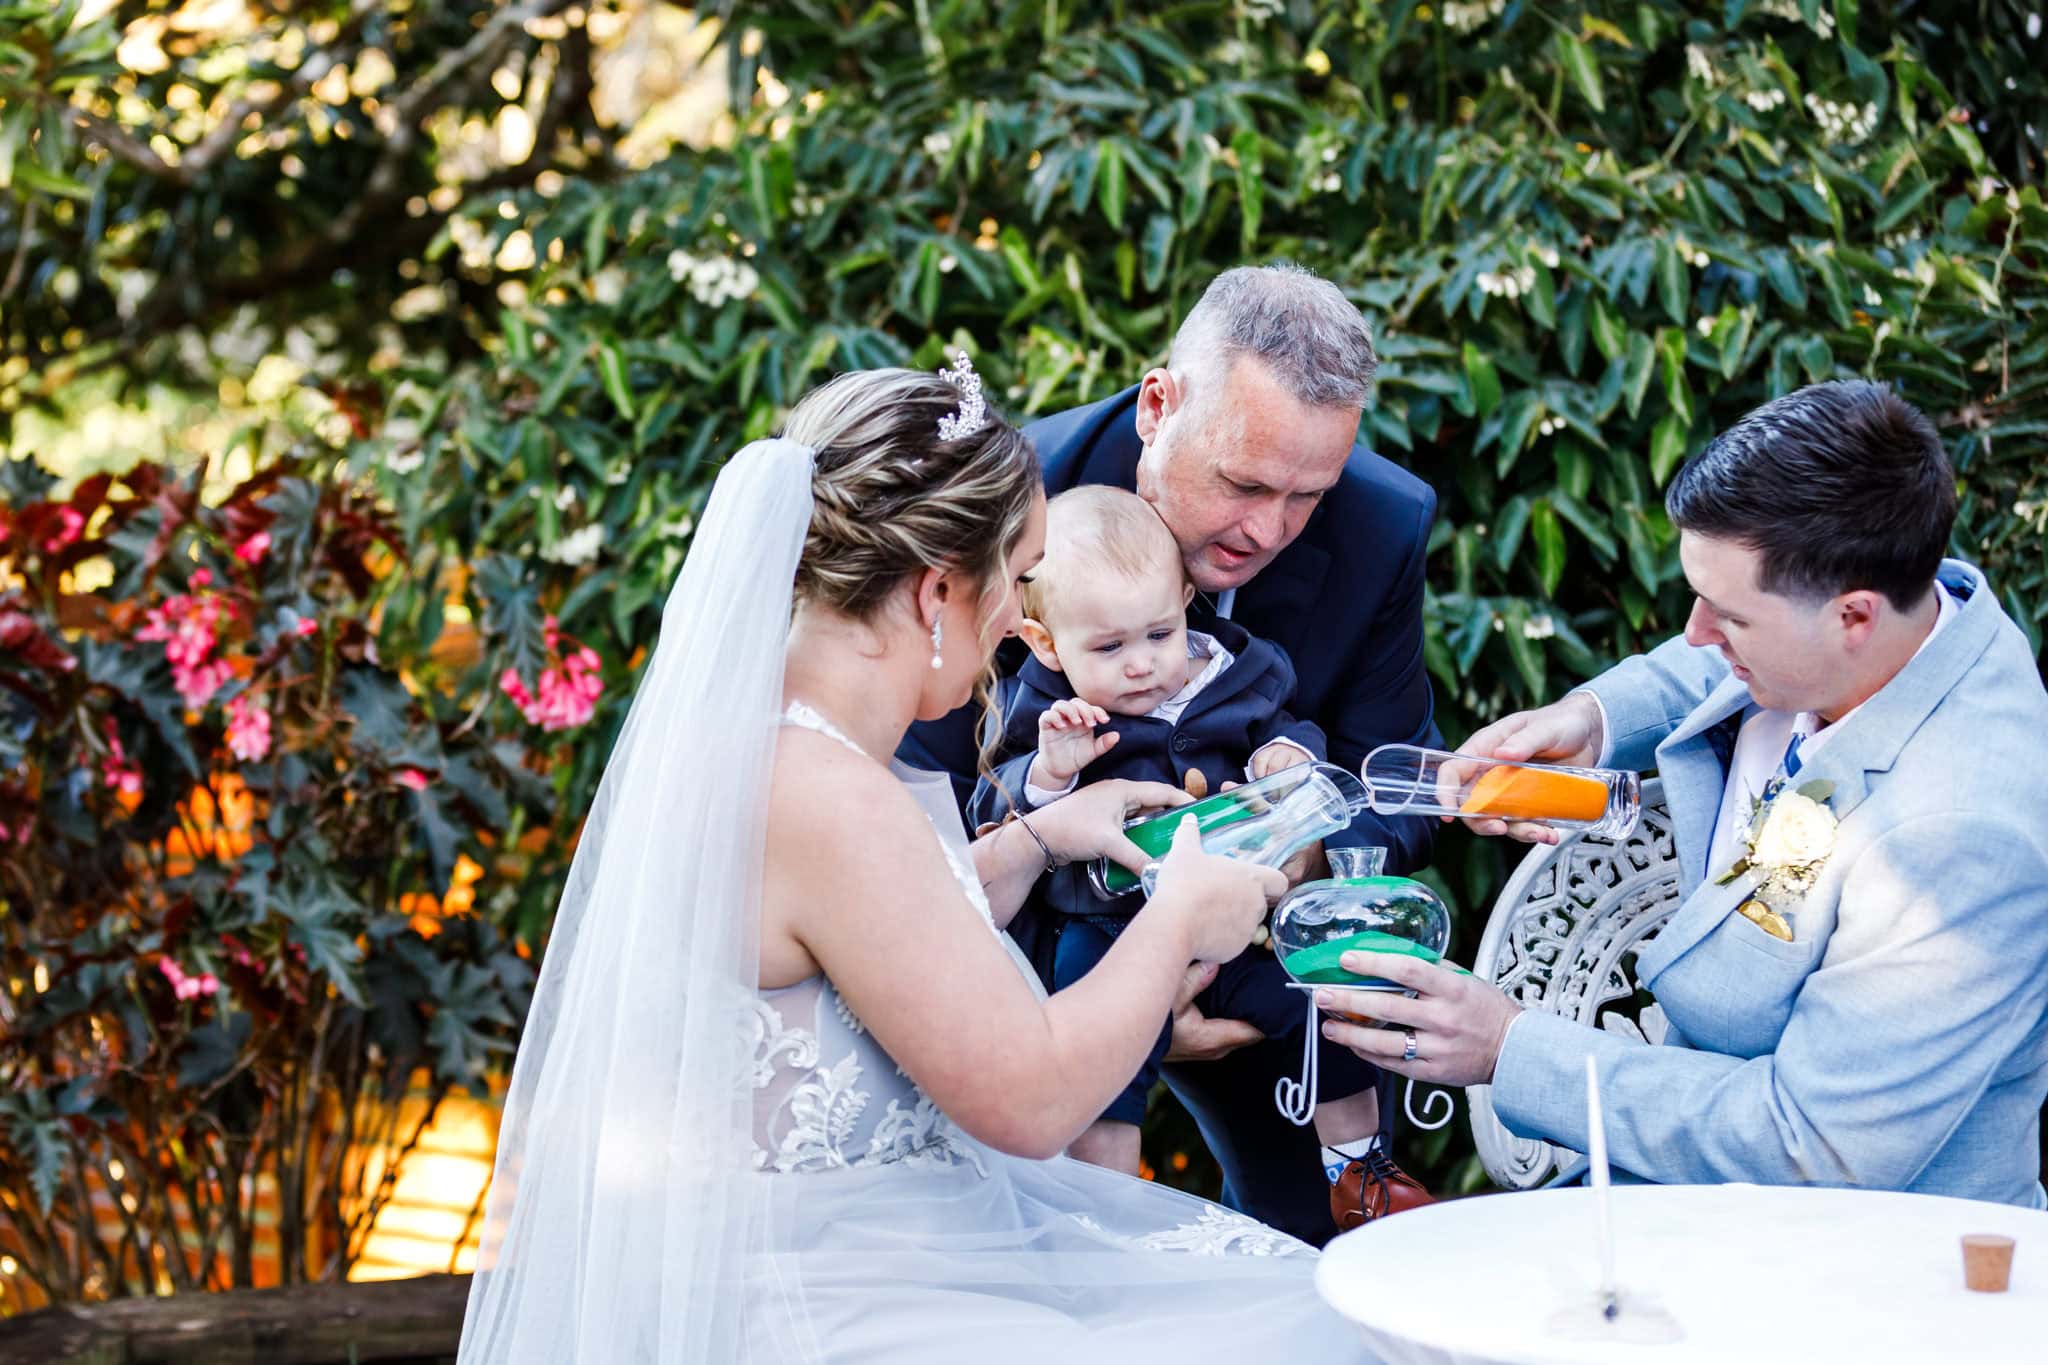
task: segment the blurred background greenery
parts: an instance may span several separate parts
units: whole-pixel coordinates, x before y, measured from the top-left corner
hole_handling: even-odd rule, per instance
[[[1443,730],[1454,739],[1679,629],[1688,605],[1660,489],[1682,458],[1750,406],[1811,380],[1862,375],[1894,383],[1939,422],[1963,495],[1955,551],[1981,564],[2039,652],[2048,611],[2048,260],[2041,183],[2048,100],[2040,17],[2031,0],[1381,3],[896,0],[676,7],[657,0],[71,0],[0,6],[0,428],[12,460],[10,505],[58,504],[90,473],[165,462],[216,497],[281,462],[372,495],[393,531],[364,627],[414,698],[413,720],[455,737],[482,723],[511,737],[551,789],[552,823],[505,833],[475,819],[460,843],[485,871],[464,904],[518,945],[541,947],[574,835],[717,465],[832,371],[971,353],[1007,412],[1022,419],[1108,395],[1161,359],[1175,320],[1222,267],[1294,259],[1338,281],[1372,321],[1384,366],[1361,436],[1439,490],[1426,637]],[[599,656],[605,688],[588,723],[543,732],[498,684],[553,659],[546,617]],[[1461,916],[1454,952],[1470,953],[1513,852],[1452,834],[1432,874]],[[68,598],[126,591],[88,526],[86,548],[14,592],[52,616]],[[1483,1186],[1463,1125],[1404,1139],[1403,1158],[1441,1189]],[[1163,1107],[1146,1149],[1159,1176],[1212,1191],[1215,1173],[1183,1119]],[[46,939],[8,918],[17,978]]]

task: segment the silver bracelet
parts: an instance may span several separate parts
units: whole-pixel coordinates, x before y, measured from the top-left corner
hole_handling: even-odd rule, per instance
[[[1057,859],[1043,839],[1020,813],[1014,817],[1014,822],[1023,828],[1029,836],[1038,846],[1045,859],[1045,871],[1049,872],[1063,865],[1062,861]]]

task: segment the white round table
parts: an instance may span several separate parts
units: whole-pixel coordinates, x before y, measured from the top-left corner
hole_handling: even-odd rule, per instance
[[[1430,1362],[1730,1363],[1854,1361],[1858,1365],[2048,1361],[2048,1213],[1974,1201],[1883,1192],[1742,1185],[1677,1187],[1630,1185],[1612,1189],[1617,1282],[1625,1293],[1647,1295],[1675,1318],[1683,1338],[1661,1345],[1574,1340],[1546,1329],[1560,1308],[1590,1301],[1599,1282],[1594,1192],[1588,1187],[1471,1197],[1403,1213],[1339,1236],[1328,1247],[1315,1277],[1322,1298],[1361,1327],[1370,1348],[1391,1365]],[[1961,1234],[2001,1233],[2017,1240],[2010,1289],[2002,1294],[1973,1293],[1962,1286]]]

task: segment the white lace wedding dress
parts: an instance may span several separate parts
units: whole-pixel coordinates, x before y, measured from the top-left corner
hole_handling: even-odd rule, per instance
[[[781,1362],[971,1362],[976,1365],[1077,1365],[1081,1362],[1350,1362],[1368,1359],[1354,1330],[1315,1297],[1313,1249],[1254,1220],[1177,1191],[1071,1160],[1021,1160],[984,1147],[951,1123],[896,1065],[822,976],[758,993],[753,1006],[754,1164],[766,1183],[766,1251],[747,1276],[747,1332],[754,1359]],[[925,809],[968,902],[986,919],[989,915],[945,777],[896,770]],[[796,704],[784,718],[858,748],[812,710]]]

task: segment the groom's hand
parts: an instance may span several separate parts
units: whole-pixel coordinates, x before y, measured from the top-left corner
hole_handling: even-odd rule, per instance
[[[1194,1003],[1194,998],[1214,980],[1218,967],[1211,963],[1195,963],[1188,968],[1174,1001],[1171,1040],[1163,1061],[1212,1061],[1264,1039],[1264,1034],[1250,1023],[1231,1019],[1209,1019]]]

